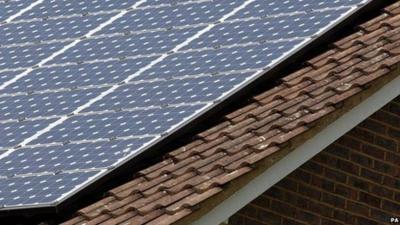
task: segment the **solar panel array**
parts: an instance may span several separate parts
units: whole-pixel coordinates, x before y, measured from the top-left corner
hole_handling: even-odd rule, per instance
[[[368,0],[185,0],[31,0],[0,0],[0,207],[4,209],[49,206],[59,203],[183,126],[238,90],[366,4]]]

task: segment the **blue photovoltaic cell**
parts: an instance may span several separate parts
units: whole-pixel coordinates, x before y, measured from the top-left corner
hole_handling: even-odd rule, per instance
[[[79,187],[84,183],[91,180],[95,176],[97,172],[76,172],[74,173],[66,173],[42,175],[24,177],[0,178],[0,206],[4,207],[24,205],[33,205],[47,203],[52,203],[75,188]]]
[[[43,42],[53,40],[69,38],[78,38],[107,20],[115,14],[102,14],[104,15],[87,16],[83,16],[68,18],[51,19],[44,21],[23,22],[7,24],[0,26],[0,45],[6,45],[13,44]]]
[[[172,107],[158,108],[140,109],[132,111],[110,112],[98,114],[83,115],[72,117],[64,122],[64,123],[54,128],[52,132],[42,136],[38,139],[32,142],[37,144],[83,140],[87,140],[103,138],[112,139],[116,137],[150,135],[154,136],[165,132],[177,124],[183,121],[188,116],[196,112],[205,106],[204,104],[197,104],[199,105],[170,106]]]
[[[240,75],[236,74],[221,75],[215,76],[210,75],[206,76],[192,78],[165,80],[156,81],[144,83],[140,83],[125,85],[120,87],[107,97],[96,103],[84,111],[96,111],[111,110],[121,108],[148,107],[153,106],[160,106],[187,103],[200,102],[208,102],[216,99],[247,79],[250,73]]]
[[[6,158],[0,159],[0,176],[13,176],[18,174],[22,174],[65,171],[72,170],[83,169],[106,168],[114,164],[130,154],[133,151],[141,147],[153,139],[149,137],[145,137],[143,138],[136,138],[127,140],[101,141],[93,143],[84,143],[63,145],[47,146],[43,147],[23,148],[13,152]]]
[[[198,1],[170,0],[42,0],[33,6],[34,1],[11,0],[7,2],[0,0],[0,21],[9,20],[0,25],[0,206],[7,211],[16,208],[52,206],[56,205],[160,141],[234,93],[298,50],[362,6],[369,0],[237,0],[204,0]]]
[[[0,121],[4,120],[24,118],[41,117],[45,117],[57,115],[65,115],[71,113],[78,107],[89,100],[97,96],[106,90],[105,88],[91,88],[93,89],[78,90],[44,93],[40,93],[27,95],[23,94],[23,95],[0,97]]]
[[[24,8],[28,7],[34,1],[26,0],[14,0],[10,1],[6,1],[8,2],[2,1],[0,1],[0,21],[3,21],[7,19],[11,16],[17,13]]]
[[[1,133],[0,144],[0,150],[7,148],[14,147],[25,139],[30,137],[47,126],[51,123],[55,121],[55,119],[49,119],[45,120],[24,121],[6,122],[0,122],[0,129]]]
[[[323,12],[315,12],[299,14],[288,16],[283,16],[260,19],[245,21],[240,21],[221,24],[216,26],[211,30],[185,48],[186,49],[195,49],[214,46],[239,44],[253,42],[260,42],[274,40],[301,38],[305,38],[311,36],[324,27],[330,24],[336,18],[348,10],[346,9],[336,9],[334,10],[327,10]]]
[[[246,7],[238,12],[232,19],[239,19],[249,17],[261,17],[272,16],[282,14],[288,14],[296,12],[310,12],[313,10],[320,10],[333,8],[354,6],[365,1],[360,0],[303,0],[305,1],[297,0],[259,0],[251,3]]]
[[[147,0],[146,2],[142,4],[143,7],[154,6],[164,5],[168,4],[168,5],[172,4],[181,3],[187,3],[192,1],[190,0]],[[210,1],[212,0],[208,0]]]
[[[29,76],[24,77],[8,87],[3,91],[6,93],[39,91],[42,90],[54,90],[62,88],[75,88],[79,86],[98,85],[113,84],[121,82],[133,73],[142,67],[148,64],[156,58],[154,57],[144,57],[144,58],[117,60],[102,62],[66,65],[61,65],[53,67],[46,67],[33,70]],[[4,80],[12,76],[10,71],[4,74]],[[0,82],[2,79],[2,73],[0,73]],[[11,72],[17,74],[16,72]]]
[[[4,83],[5,82],[10,80],[19,74],[23,72],[23,70],[20,70],[16,71],[8,71],[0,72],[0,84]]]
[[[44,0],[44,3],[38,5],[31,10],[19,17],[19,19],[29,20],[34,18],[57,17],[68,15],[107,12],[114,10],[120,10],[128,8],[136,2],[136,0],[92,0],[88,1],[76,0]]]
[[[206,73],[214,73],[239,70],[264,68],[263,67],[273,60],[282,56],[292,47],[300,44],[302,40],[293,40],[291,41],[285,41],[274,43],[266,43],[258,45],[239,46],[207,50],[180,53],[169,56],[164,60],[154,66],[144,74],[135,78],[137,80],[153,79],[157,77],[168,77],[172,76],[176,77]]]
[[[0,70],[5,69],[13,69],[21,67],[29,67],[33,66],[37,64],[42,60],[48,57],[53,53],[63,48],[69,42],[63,42],[59,43],[44,44],[34,45],[30,45],[22,47],[19,46],[15,47],[0,47]]]
[[[99,33],[104,34],[118,33],[135,32],[141,30],[156,29],[189,25],[205,23],[211,23],[216,21],[223,15],[229,12],[240,4],[240,1],[223,0],[216,2],[212,1],[196,3],[191,3],[182,5],[143,9],[130,12],[123,17],[108,26]],[[136,21],[133,23],[130,21]]]
[[[85,40],[81,42],[73,48],[48,63],[49,64],[84,61],[98,60],[102,59],[115,58],[134,56],[145,56],[151,54],[167,52],[171,50],[177,45],[193,35],[202,28],[188,28],[185,29],[149,32],[135,35],[106,37]]]

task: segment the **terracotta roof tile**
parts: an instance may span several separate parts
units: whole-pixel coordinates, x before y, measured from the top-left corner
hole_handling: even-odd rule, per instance
[[[236,122],[237,119],[234,119],[243,115],[247,112],[251,110],[255,109],[259,107],[259,104],[257,103],[253,103],[231,113],[227,115],[225,115],[225,118],[230,121]]]
[[[138,213],[133,211],[128,211],[123,214],[119,216],[106,221],[100,225],[106,225],[119,224],[124,222],[130,220],[135,217],[138,216]]]
[[[148,225],[164,225],[171,224],[188,215],[192,213],[192,210],[185,208],[177,212],[172,216],[168,215],[170,214],[165,214],[154,220],[148,223]]]
[[[197,204],[202,201],[222,191],[223,189],[219,187],[214,187],[202,193],[194,193],[189,196],[185,199],[179,201],[171,205],[166,208],[166,213],[170,215],[172,215],[179,211],[184,209],[185,208],[192,208]]]
[[[331,49],[305,62],[303,68],[280,79],[281,84],[256,96],[249,97],[245,102],[245,106],[226,115],[221,115],[220,123],[194,136],[194,140],[184,146],[166,154],[164,160],[137,173],[132,181],[109,191],[107,197],[77,212],[76,216],[64,224],[171,224],[197,211],[202,203],[225,190],[227,183],[252,172],[259,162],[279,153],[299,137],[313,129],[315,124],[324,120],[327,116],[340,110],[344,103],[374,86],[376,82],[388,76],[400,64],[400,1],[382,10],[381,14],[367,22],[356,27],[354,33],[338,41],[334,42]]]
[[[141,215],[137,214],[135,216],[128,218],[124,217],[125,215],[118,217],[113,220],[108,221],[107,225],[119,224],[124,225],[136,225],[145,224],[159,217],[165,213],[163,210],[157,209],[158,210],[154,210],[149,213],[145,215]],[[122,220],[125,219],[125,221]]]
[[[165,156],[168,158],[172,160],[173,159],[176,161],[183,159],[189,154],[192,154],[191,153],[190,151],[188,152],[189,149],[192,149],[205,143],[207,143],[203,140],[199,139],[195,139],[194,141],[172,152],[167,153]],[[187,154],[185,154],[187,152],[189,153]]]
[[[380,29],[378,28],[382,25],[380,24],[385,21],[389,18],[390,18],[390,14],[386,13],[383,13],[383,14],[359,26],[361,28],[365,31],[368,32],[375,31],[373,30]]]

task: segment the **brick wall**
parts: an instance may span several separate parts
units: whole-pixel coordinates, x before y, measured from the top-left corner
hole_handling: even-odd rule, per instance
[[[400,96],[374,114],[320,153],[242,209],[230,218],[229,225],[256,225],[260,224],[277,225],[299,225],[303,224],[332,225],[350,224],[363,225],[388,224],[391,217],[400,216]]]

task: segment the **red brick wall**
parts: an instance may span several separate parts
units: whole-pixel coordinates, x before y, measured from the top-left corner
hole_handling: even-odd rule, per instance
[[[333,225],[349,224],[364,225],[389,224],[390,217],[400,216],[400,97],[398,97],[338,140],[256,199],[230,218],[229,225],[256,225],[260,224],[277,225],[298,225],[302,224]]]

